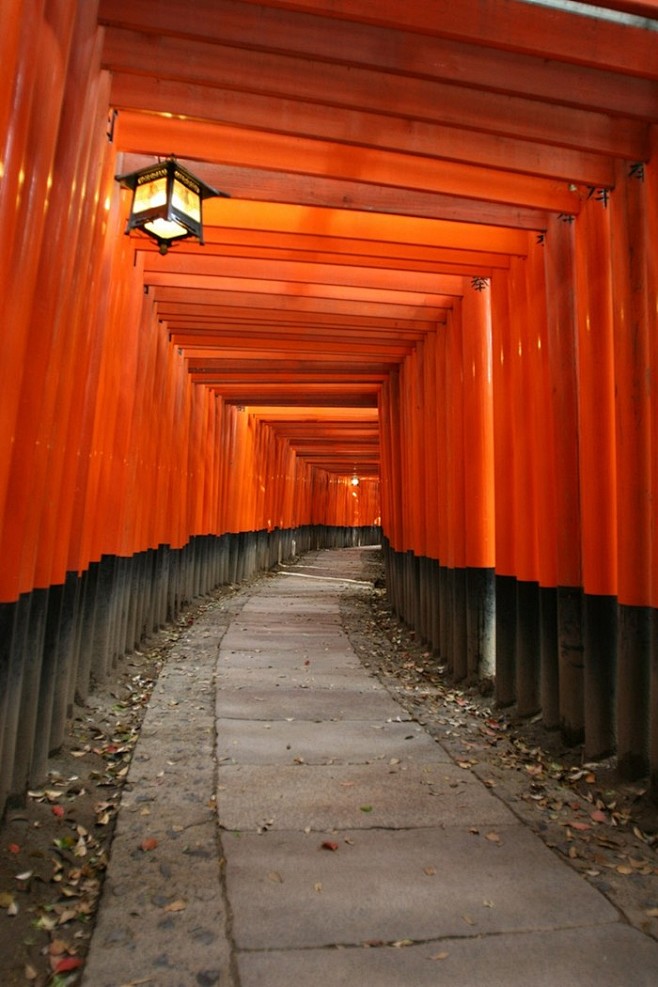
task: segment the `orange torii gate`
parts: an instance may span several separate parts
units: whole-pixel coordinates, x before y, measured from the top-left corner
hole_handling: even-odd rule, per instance
[[[383,541],[391,601],[459,681],[491,684],[496,702],[541,718],[593,758],[615,752],[622,772],[658,781],[658,550],[656,546],[658,301],[658,1],[612,0],[575,13],[550,0],[443,3],[274,0],[177,0],[6,0],[0,10],[0,196],[3,329],[0,350],[0,805],[42,773],[48,752],[59,744],[72,699],[111,674],[121,655],[201,592],[248,576],[306,548]],[[114,178],[175,152],[205,181],[232,196],[205,202],[205,246],[185,240],[163,256],[139,233],[123,236],[128,202]]]

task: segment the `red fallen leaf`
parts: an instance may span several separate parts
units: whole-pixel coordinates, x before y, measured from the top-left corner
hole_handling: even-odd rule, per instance
[[[586,831],[591,829],[591,825],[588,823],[577,821],[570,821],[567,825],[571,828],[580,831]]]
[[[605,823],[609,820],[606,815],[602,810],[596,810],[590,814],[590,818],[595,822],[601,823]]]
[[[20,849],[21,849],[19,845],[14,843],[12,843],[8,845],[8,849],[10,853],[15,854],[16,854],[20,853]]]
[[[158,847],[158,840],[154,838],[148,838],[144,839],[140,845],[140,849],[145,852],[151,851]]]
[[[65,814],[65,809],[61,806],[56,804],[51,807],[52,814],[58,818],[62,818]]]
[[[335,842],[331,841],[325,841],[321,844],[321,848],[331,851],[337,851],[339,848],[339,844]]]
[[[63,958],[56,963],[54,971],[56,973],[63,973],[75,970],[81,967],[84,961],[79,957],[69,956]]]

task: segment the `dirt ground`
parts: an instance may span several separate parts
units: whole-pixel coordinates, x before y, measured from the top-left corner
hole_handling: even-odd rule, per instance
[[[611,762],[583,764],[581,750],[564,748],[558,734],[543,731],[540,720],[515,720],[514,711],[492,709],[490,697],[459,688],[447,680],[437,661],[392,614],[381,585],[381,552],[364,550],[364,578],[372,581],[372,588],[358,587],[342,599],[342,623],[362,663],[383,682],[396,699],[446,747],[463,770],[472,771],[557,853],[609,898],[637,928],[658,939],[658,808],[648,800],[645,783],[620,783]],[[79,983],[111,843],[122,788],[150,694],[173,643],[199,612],[232,592],[229,587],[205,599],[123,661],[116,683],[93,694],[85,705],[75,708],[62,750],[51,758],[49,776],[19,805],[10,806],[0,827],[0,984],[4,987],[72,987]]]

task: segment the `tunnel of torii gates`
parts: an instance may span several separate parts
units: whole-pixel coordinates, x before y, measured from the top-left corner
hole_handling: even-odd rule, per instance
[[[0,7],[0,270],[2,279],[0,359],[0,807],[44,776],[48,754],[60,745],[73,704],[120,670],[121,657],[199,596],[317,547],[382,543],[391,604],[459,683],[494,682],[494,702],[541,718],[592,759],[615,752],[624,775],[658,782],[658,0],[590,3],[518,0],[263,0],[2,0]],[[115,178],[171,155],[226,196],[205,200],[203,245],[187,239],[163,255],[141,231],[124,234],[131,196]]]

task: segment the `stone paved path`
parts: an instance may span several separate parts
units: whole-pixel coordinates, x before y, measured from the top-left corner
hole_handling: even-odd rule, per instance
[[[658,983],[658,944],[625,924],[611,904],[547,849],[473,773],[463,771],[359,663],[340,624],[339,597],[362,576],[359,549],[308,554],[300,563],[260,580],[225,603],[212,605],[180,641],[158,682],[130,770],[99,916],[83,981],[85,987],[149,984],[158,987],[288,987],[292,985],[382,987],[472,987],[483,982],[489,987],[651,987]]]

